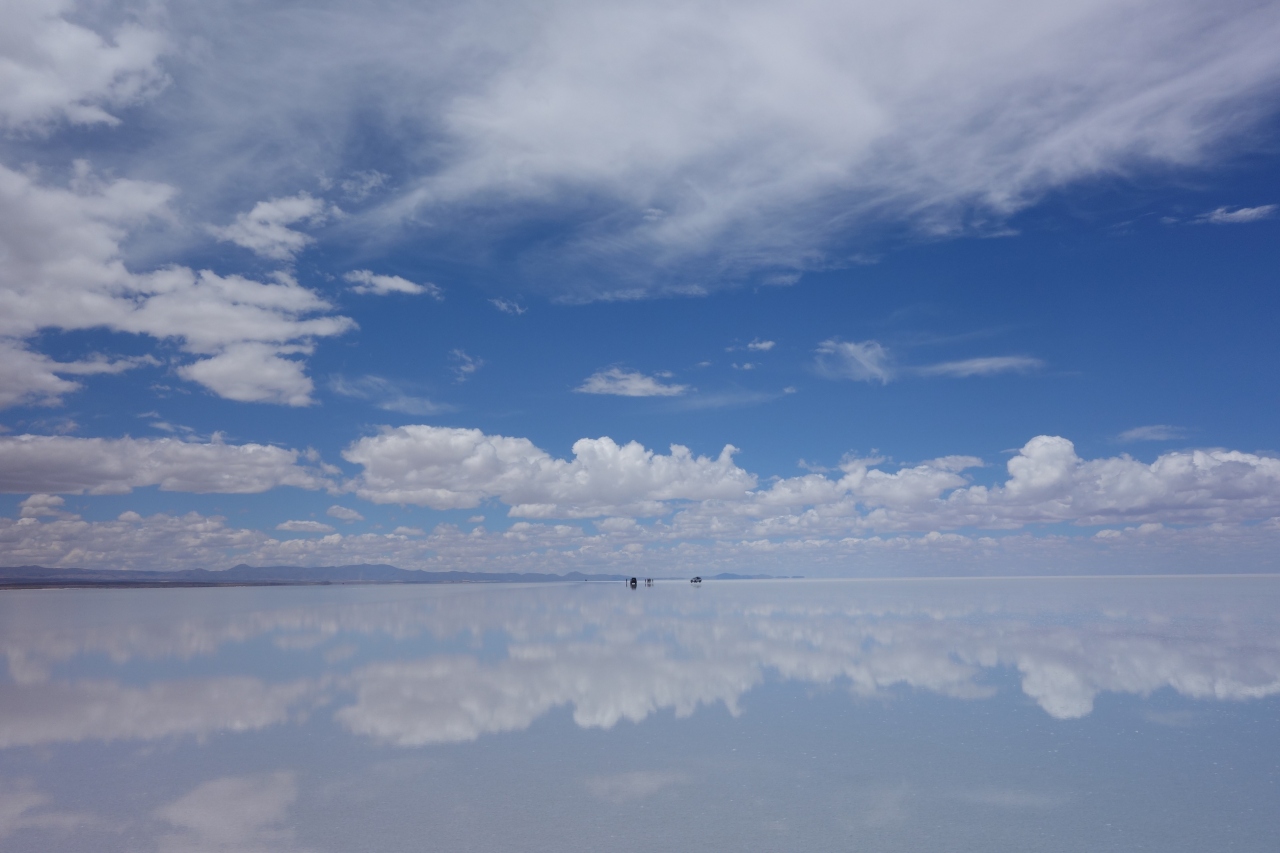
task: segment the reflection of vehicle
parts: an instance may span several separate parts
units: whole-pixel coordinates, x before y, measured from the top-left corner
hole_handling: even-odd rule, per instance
[[[695,576],[695,577],[691,579],[691,583],[695,584],[699,584],[702,582],[702,578],[699,576]]]

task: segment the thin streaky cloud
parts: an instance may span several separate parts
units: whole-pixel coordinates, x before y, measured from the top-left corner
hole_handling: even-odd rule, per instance
[[[1218,224],[1241,224],[1254,222],[1270,218],[1280,209],[1280,205],[1275,204],[1261,205],[1263,206],[1237,208],[1233,210],[1227,207],[1220,207],[1192,220],[1197,223]]]
[[[488,301],[497,308],[501,312],[518,316],[526,313],[527,308],[515,301],[502,298],[492,298]]]
[[[443,292],[440,287],[430,282],[416,283],[398,276],[376,274],[369,270],[356,270],[347,273],[342,277],[348,282],[352,283],[351,292],[364,295],[386,295],[397,293],[412,295],[429,295],[438,301],[443,299]]]
[[[666,384],[655,377],[615,367],[595,372],[574,390],[579,393],[636,397],[670,397],[683,395],[689,390],[689,386],[680,384]]]
[[[329,379],[329,389],[339,395],[368,402],[382,410],[421,416],[432,415],[453,411],[454,406],[434,402],[427,398],[409,394],[394,382],[383,377],[372,375],[353,377],[335,375]]]
[[[1186,437],[1188,431],[1184,428],[1176,426],[1163,424],[1134,427],[1121,433],[1117,437],[1118,442],[1162,441],[1178,440]]]
[[[980,376],[987,376],[1005,373],[1028,373],[1042,368],[1045,364],[1041,359],[1023,356],[1001,356],[997,357],[982,357],[941,363],[913,368],[913,372],[923,376],[947,376],[961,378]]]

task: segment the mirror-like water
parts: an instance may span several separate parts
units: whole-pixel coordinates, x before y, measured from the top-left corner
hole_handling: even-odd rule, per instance
[[[16,591],[0,593],[0,638],[9,668],[0,689],[0,847],[15,851],[824,850],[1274,850],[1280,828],[1280,578],[1221,578],[914,581],[751,581],[627,588],[621,584]]]

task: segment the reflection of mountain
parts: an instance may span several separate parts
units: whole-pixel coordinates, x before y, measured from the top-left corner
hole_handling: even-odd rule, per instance
[[[117,591],[108,610],[97,592],[19,593],[0,599],[0,636],[13,680],[0,688],[0,743],[7,746],[249,730],[287,721],[299,710],[332,701],[337,720],[353,732],[404,746],[471,740],[484,733],[522,729],[554,707],[569,707],[578,725],[606,727],[668,709],[685,716],[705,704],[722,703],[736,714],[740,698],[769,675],[805,683],[843,685],[860,696],[906,687],[972,700],[994,695],[987,672],[1000,667],[1020,672],[1023,691],[1055,718],[1087,715],[1100,692],[1146,694],[1166,687],[1195,699],[1242,700],[1280,693],[1280,579],[1216,579],[892,582],[760,582],[718,585],[697,592],[677,583],[635,592],[616,586]],[[165,658],[202,662],[214,677],[174,679]],[[306,662],[316,677],[280,679]],[[59,675],[93,666],[92,679]],[[130,666],[128,686],[113,670]],[[261,652],[236,654],[248,642]]]

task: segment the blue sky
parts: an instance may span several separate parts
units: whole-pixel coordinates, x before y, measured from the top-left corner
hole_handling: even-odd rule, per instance
[[[1275,271],[1280,254],[1277,9],[1251,3],[939,4],[747,4],[727,14],[710,4],[246,4],[16,3],[0,93],[0,562],[153,568],[268,563],[389,562],[409,568],[679,572],[713,567],[803,575],[1274,569],[1280,512]]]

